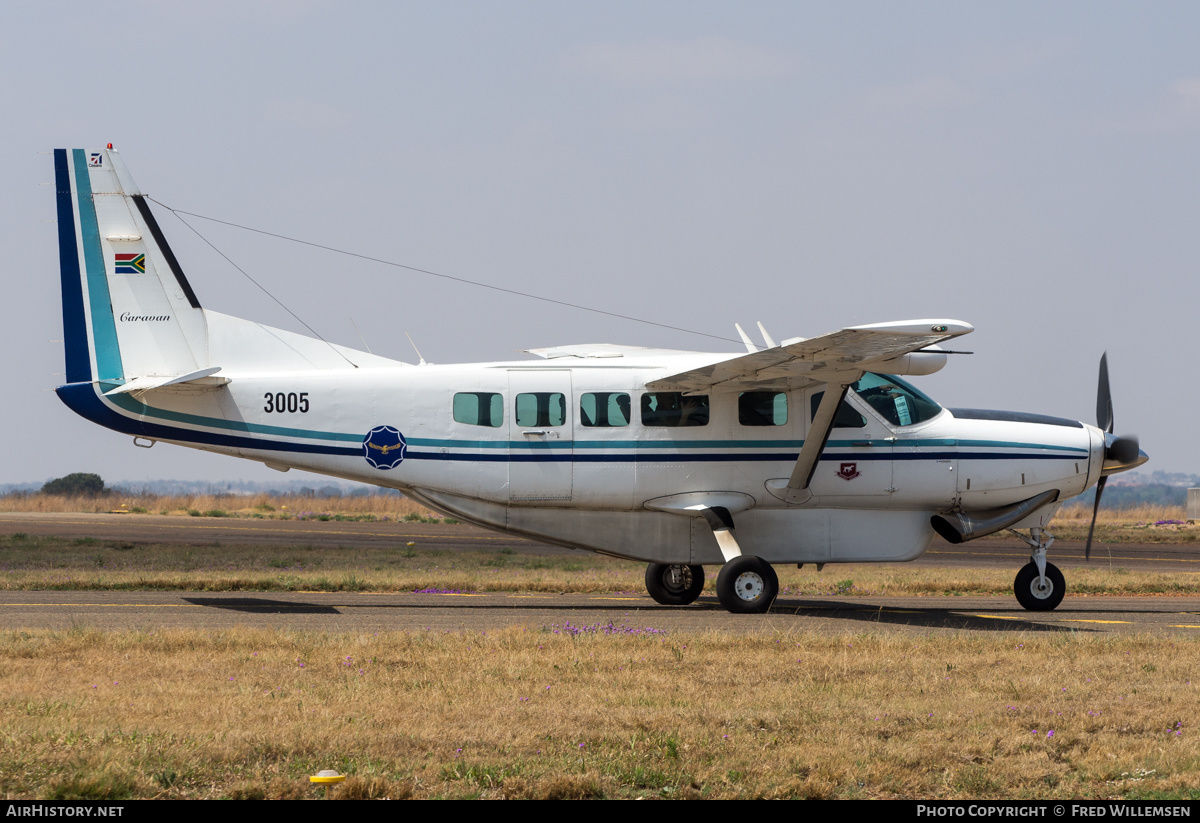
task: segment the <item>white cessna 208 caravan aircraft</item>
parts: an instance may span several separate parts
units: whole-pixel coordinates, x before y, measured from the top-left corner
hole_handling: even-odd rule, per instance
[[[1053,610],[1064,598],[1064,576],[1046,560],[1047,523],[1063,501],[1147,459],[1134,437],[1114,437],[1106,367],[1102,359],[1098,427],[1044,415],[943,408],[897,375],[929,375],[947,360],[936,344],[973,331],[971,325],[944,318],[858,326],[809,339],[795,338],[757,350],[743,332],[746,354],[717,354],[597,344],[531,350],[542,360],[415,366],[203,309],[121,157],[109,149],[54,151],[67,380],[56,392],[77,414],[149,445],[161,441],[398,489],[417,501],[467,522],[552,543],[648,562],[646,588],[660,604],[691,604],[703,590],[705,565],[720,565],[716,588],[720,602],[732,612],[766,612],[779,590],[773,563],[907,562],[923,554],[936,532],[955,544],[1008,528],[1032,546],[1032,559],[1016,576],[1015,594],[1025,609]]]

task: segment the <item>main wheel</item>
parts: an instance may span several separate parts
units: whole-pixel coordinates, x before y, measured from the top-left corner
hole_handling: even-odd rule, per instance
[[[742,555],[729,561],[722,567],[717,580],[717,592],[719,600],[726,609],[734,613],[765,613],[777,596],[779,588],[777,575],[770,564],[758,557]]]
[[[1065,578],[1054,564],[1047,563],[1045,569],[1045,586],[1042,585],[1036,564],[1031,561],[1020,570],[1015,578],[1014,591],[1017,599],[1023,608],[1033,611],[1049,611],[1054,609],[1062,602],[1065,592]]]
[[[694,602],[703,591],[705,576],[703,567],[699,565],[667,564],[650,563],[646,571],[645,580],[647,591],[656,602],[666,605],[686,605]]]

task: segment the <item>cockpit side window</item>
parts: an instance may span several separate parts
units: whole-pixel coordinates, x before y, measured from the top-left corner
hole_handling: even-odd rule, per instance
[[[864,428],[867,424],[866,418],[843,399],[837,410],[832,428]],[[824,391],[812,394],[811,403],[810,421],[815,418],[820,403],[824,395]]]
[[[738,399],[739,424],[743,426],[782,426],[787,424],[787,394],[783,392],[761,391],[742,392]]]
[[[886,420],[893,425],[900,427],[912,425],[929,420],[941,412],[941,407],[930,398],[895,376],[868,373],[851,386],[852,390]]]

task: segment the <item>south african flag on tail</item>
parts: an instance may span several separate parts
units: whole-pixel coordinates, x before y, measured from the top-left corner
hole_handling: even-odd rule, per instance
[[[144,274],[146,270],[145,267],[145,254],[123,253],[114,255],[115,271],[116,274]]]

